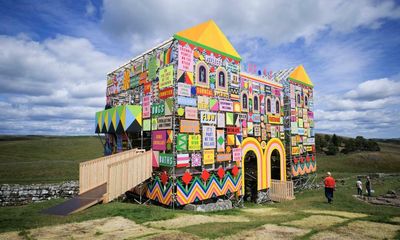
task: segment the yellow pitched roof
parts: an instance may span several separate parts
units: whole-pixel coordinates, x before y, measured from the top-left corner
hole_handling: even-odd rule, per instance
[[[311,87],[313,87],[313,84],[311,80],[305,70],[303,66],[304,65],[300,65],[290,74],[289,79],[290,79],[301,84]]]
[[[195,26],[179,32],[174,35],[174,38],[196,45],[215,52],[232,58],[236,60],[241,60],[240,56],[224,34],[216,24],[213,20],[210,20]]]

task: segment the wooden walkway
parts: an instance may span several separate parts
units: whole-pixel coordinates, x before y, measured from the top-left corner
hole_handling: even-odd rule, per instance
[[[152,174],[152,150],[146,152],[143,150],[133,149],[121,153],[84,162],[80,164],[80,194],[76,197],[58,205],[50,208],[43,211],[43,213],[48,214],[65,216],[88,208],[98,203],[107,203],[117,198],[136,186],[150,178]]]
[[[99,186],[78,196],[60,204],[50,208],[43,211],[43,213],[53,215],[57,215],[64,216],[80,211],[103,201],[104,196],[106,193],[107,184],[103,184]]]

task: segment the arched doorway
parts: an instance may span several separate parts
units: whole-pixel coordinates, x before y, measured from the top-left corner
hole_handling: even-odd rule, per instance
[[[270,156],[271,162],[271,179],[277,180],[281,180],[281,157],[279,151],[276,149],[274,149],[271,154],[271,158]]]
[[[254,151],[248,151],[245,156],[244,159],[244,190],[245,191],[244,198],[246,201],[250,201],[254,202],[257,200],[258,174],[257,161],[257,157]]]

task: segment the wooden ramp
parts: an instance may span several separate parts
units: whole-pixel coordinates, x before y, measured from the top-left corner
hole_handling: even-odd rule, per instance
[[[102,202],[107,189],[106,190],[107,184],[103,184],[91,190],[76,197],[66,201],[60,204],[50,208],[43,211],[43,213],[53,215],[57,215],[64,216],[83,210],[100,202]]]
[[[43,213],[55,215],[63,215],[63,216],[83,210],[100,202],[107,203],[117,198],[129,190],[150,178],[152,174],[152,151],[147,151],[134,149],[128,151],[88,161],[80,163],[80,176],[79,180],[80,192],[78,196],[56,206],[50,208],[43,211]]]

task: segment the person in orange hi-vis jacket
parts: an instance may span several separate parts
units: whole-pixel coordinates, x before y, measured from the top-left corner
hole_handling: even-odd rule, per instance
[[[324,180],[325,190],[325,195],[329,203],[331,204],[333,200],[333,191],[334,193],[336,182],[335,184],[335,179],[332,177],[330,172],[327,172],[327,176]]]

